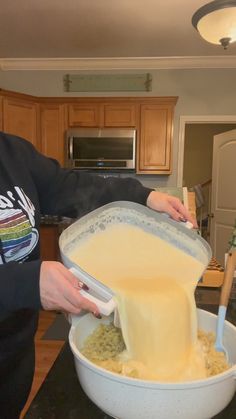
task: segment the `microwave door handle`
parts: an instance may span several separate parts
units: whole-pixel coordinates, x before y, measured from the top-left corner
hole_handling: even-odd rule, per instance
[[[73,137],[71,136],[69,137],[68,148],[68,157],[69,159],[73,159]]]

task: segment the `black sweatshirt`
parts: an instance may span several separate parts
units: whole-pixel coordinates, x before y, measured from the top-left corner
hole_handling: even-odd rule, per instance
[[[113,177],[105,178],[83,172],[62,169],[57,162],[42,155],[27,141],[15,136],[5,134],[0,132],[0,371],[6,371],[21,357],[29,343],[32,343],[37,326],[38,318],[38,311],[41,307],[39,288],[40,262],[39,245],[39,233],[40,215],[47,214],[77,218],[90,211],[109,202],[120,200],[127,200],[145,204],[151,190],[142,186],[137,180],[129,178],[122,179]]]

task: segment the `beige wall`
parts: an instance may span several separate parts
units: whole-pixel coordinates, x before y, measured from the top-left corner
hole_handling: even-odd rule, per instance
[[[136,96],[179,96],[175,112],[173,142],[173,174],[169,176],[138,176],[144,183],[154,187],[158,185],[161,186],[175,186],[177,183],[177,172],[179,129],[179,119],[181,115],[236,115],[236,69],[214,69],[166,70],[160,70],[150,71],[146,68],[143,72],[151,72],[153,80],[151,92],[140,94],[136,92]],[[66,93],[63,90],[63,77],[68,71],[0,71],[0,87],[4,89],[40,96],[79,96],[78,94]],[[87,96],[118,96],[117,93],[105,93],[103,94],[88,94]],[[129,94],[119,94],[119,96],[135,96],[135,94]],[[80,96],[86,96],[84,93]],[[73,74],[77,72],[69,72]]]

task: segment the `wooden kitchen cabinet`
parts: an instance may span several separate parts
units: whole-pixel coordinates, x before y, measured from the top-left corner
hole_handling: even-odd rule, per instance
[[[136,108],[135,104],[130,104],[123,102],[115,103],[111,101],[111,103],[98,102],[94,103],[85,103],[87,102],[71,104],[68,106],[69,122],[69,126],[72,127],[76,126],[81,127],[136,127]]]
[[[170,101],[159,103],[141,104],[140,109],[140,127],[137,154],[137,173],[152,174],[171,174],[171,154],[173,123],[173,116],[174,106],[176,102],[176,98],[170,98]]]
[[[20,136],[30,141],[44,154],[57,160],[63,167],[66,155],[65,144],[65,132],[70,127],[131,127],[137,130],[136,155],[136,174],[171,174],[171,164],[173,121],[174,108],[178,97],[124,97],[68,98],[40,98],[18,93],[5,91],[0,89],[0,130]]]
[[[70,104],[68,107],[69,121],[69,126],[72,127],[76,126],[78,127],[82,126],[83,127],[97,127],[101,126],[101,107],[99,103],[78,103],[74,104]]]
[[[104,104],[104,127],[135,127],[136,125],[137,118],[136,117],[136,110],[137,106],[134,104],[128,104],[124,102],[117,104]]]
[[[40,255],[41,259],[45,261],[48,260],[55,261],[59,260],[59,253],[58,238],[59,240],[58,226],[53,224],[48,224],[50,225],[44,224],[46,225],[41,225],[40,230]]]
[[[3,131],[3,97],[0,96],[0,131]]]
[[[29,99],[22,98],[16,97],[2,97],[2,130],[7,133],[19,136],[29,141],[37,148],[39,148],[38,132],[37,103]]]
[[[136,171],[140,174],[171,174],[171,153],[173,122],[173,117],[174,107],[177,100],[176,96],[166,98],[129,98],[125,101],[118,98],[109,98],[109,100],[99,99],[94,99],[94,104],[91,99],[87,104],[85,98],[81,99],[82,103],[69,104],[69,126],[100,127],[134,127],[137,131],[137,142]]]
[[[55,159],[63,166],[65,161],[65,143],[66,119],[66,109],[64,104],[52,103],[45,103],[40,105],[40,113],[41,151],[45,156],[51,157]]]

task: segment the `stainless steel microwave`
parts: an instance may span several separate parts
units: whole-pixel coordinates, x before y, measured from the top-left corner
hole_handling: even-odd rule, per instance
[[[74,169],[119,170],[135,170],[136,131],[134,129],[118,128],[74,128],[67,131],[66,136],[66,166]]]

